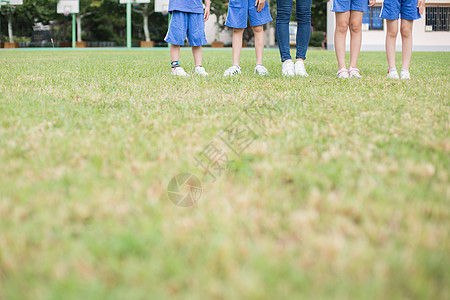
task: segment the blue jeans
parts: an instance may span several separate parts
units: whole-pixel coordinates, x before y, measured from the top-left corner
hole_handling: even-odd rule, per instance
[[[311,33],[311,8],[312,0],[296,0],[296,7],[297,30],[296,43],[297,49],[296,58],[306,59],[306,55]],[[289,25],[293,3],[293,0],[276,0],[277,5],[276,28],[276,33],[281,59],[282,62],[291,58],[290,52],[289,31]]]

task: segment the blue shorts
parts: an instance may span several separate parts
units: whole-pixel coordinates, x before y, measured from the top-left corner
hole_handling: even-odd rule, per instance
[[[331,11],[336,12],[346,12],[351,10],[356,11],[360,11],[364,12],[369,11],[369,1],[367,0],[333,0],[332,3]]]
[[[247,14],[249,17],[251,27],[252,26],[256,26],[263,25],[272,21],[273,20],[270,14],[269,5],[270,4],[266,3],[264,8],[259,12],[257,12],[257,8],[255,5],[255,0],[230,0],[228,7],[228,13],[225,25],[232,28],[247,28]]]
[[[205,32],[205,28],[204,15],[201,13],[192,13],[176,11],[172,11],[172,17],[169,28],[165,40],[168,43],[176,45],[184,45],[185,40],[187,35],[188,41],[190,46],[201,46],[207,43]]]
[[[384,0],[380,16],[381,18],[391,20],[398,20],[401,14],[401,19],[412,20],[416,20],[421,17],[419,13],[419,8],[417,8],[417,0]]]

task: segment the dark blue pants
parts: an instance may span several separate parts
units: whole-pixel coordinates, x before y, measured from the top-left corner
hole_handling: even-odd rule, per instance
[[[311,8],[312,0],[296,0],[296,7],[297,29],[296,43],[297,49],[296,58],[306,59],[306,55],[311,33]],[[293,0],[276,0],[277,6],[276,29],[276,34],[281,57],[281,61],[291,59],[289,41],[289,25],[293,3]]]

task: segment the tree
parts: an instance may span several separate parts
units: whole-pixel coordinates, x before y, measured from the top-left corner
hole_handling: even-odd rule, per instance
[[[13,24],[13,18],[16,7],[17,6],[11,5],[5,5],[1,6],[0,14],[1,14],[7,17],[7,28],[9,41],[10,43],[14,43]]]
[[[10,5],[5,5],[7,6],[2,6],[3,16],[4,14],[7,18],[7,28],[9,40],[7,40],[11,43],[14,43],[13,26],[13,16],[15,8],[14,6]]]
[[[219,34],[225,27],[225,18],[221,18],[227,13],[228,9],[228,4],[229,0],[214,0],[212,1],[211,2],[211,14],[215,15],[216,17],[216,21],[219,28],[220,29],[216,31],[215,40],[217,41],[219,38]]]
[[[41,0],[37,1],[33,0],[24,0],[22,5],[15,6],[14,16],[12,24],[16,38],[19,37],[29,37],[32,35],[33,27],[36,23],[41,22],[45,25],[51,25],[52,35],[54,40],[63,40],[67,34],[67,28],[70,28],[71,23],[65,16],[56,13],[56,7],[58,0]],[[55,33],[55,28],[58,29],[58,34]]]
[[[89,11],[89,10],[94,7],[100,7],[103,1],[104,0],[80,0],[80,13],[76,15],[77,33],[77,42],[82,42],[82,19],[87,16],[93,13]]]
[[[326,31],[326,25],[327,15],[326,11],[327,7],[327,0],[313,0],[311,9],[312,25],[315,31]]]
[[[133,11],[143,16],[143,28],[146,42],[150,42],[151,41],[150,37],[149,24],[149,16],[153,14],[154,12],[154,5],[151,3],[145,3],[147,4],[142,4],[133,8]]]

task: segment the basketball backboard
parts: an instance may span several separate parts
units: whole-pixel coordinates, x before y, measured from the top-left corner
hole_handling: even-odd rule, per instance
[[[75,14],[79,13],[79,1],[77,0],[60,0],[57,5],[57,13],[62,14],[70,14],[75,13]]]
[[[154,11],[157,12],[161,12],[166,13],[168,12],[169,0],[155,0],[155,6]]]
[[[150,0],[121,0],[120,1],[121,4],[125,4],[129,2],[127,1],[130,1],[132,3],[150,3]]]
[[[0,5],[23,5],[23,0],[0,0]]]

